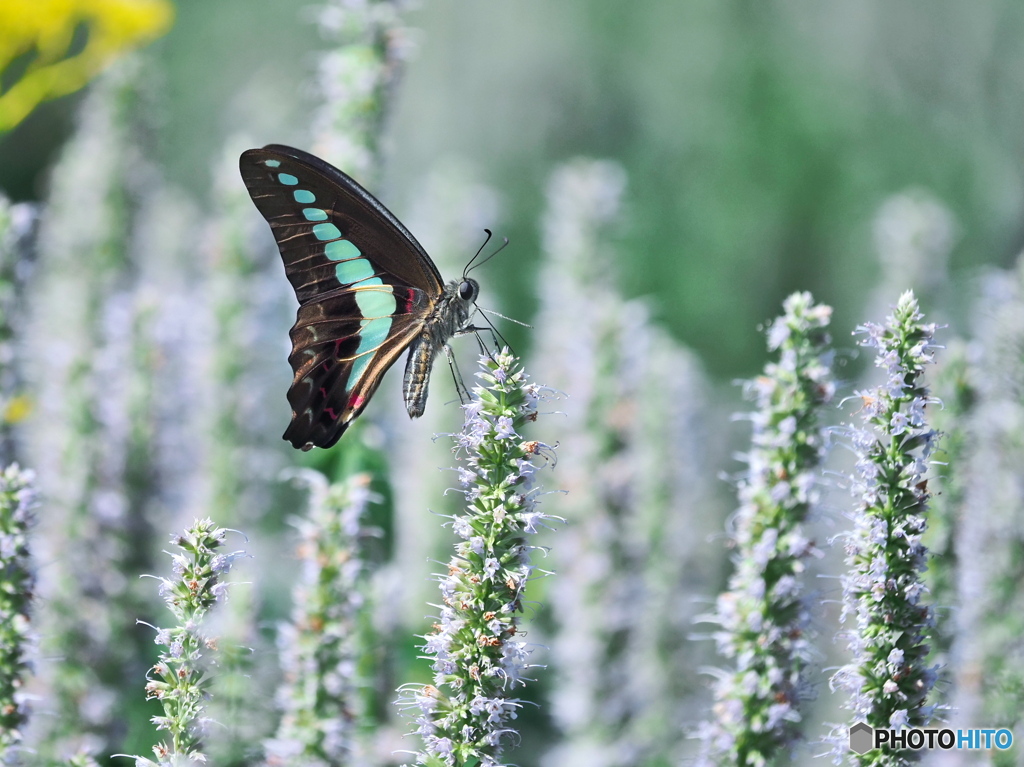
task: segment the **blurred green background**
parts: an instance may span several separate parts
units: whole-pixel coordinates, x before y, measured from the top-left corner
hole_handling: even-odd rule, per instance
[[[955,285],[981,263],[1008,265],[1023,245],[1021,161],[1024,156],[1024,4],[1010,0],[900,2],[823,0],[623,3],[604,0],[486,4],[470,0],[425,0],[407,14],[415,50],[396,90],[384,144],[384,182],[377,191],[401,218],[411,203],[411,189],[440,156],[465,157],[501,193],[504,212],[498,231],[513,244],[481,274],[488,292],[501,292],[500,307],[527,320],[535,309],[532,287],[545,180],[553,163],[580,154],[616,159],[629,173],[626,223],[618,230],[621,286],[628,295],[651,295],[657,312],[675,336],[698,351],[713,374],[749,375],[763,360],[763,342],[754,327],[774,315],[783,296],[802,288],[838,308],[834,325],[839,341],[863,318],[865,294],[879,279],[870,225],[883,199],[909,187],[924,187],[950,208],[958,223],[950,265]],[[170,181],[209,201],[212,167],[227,136],[241,131],[253,144],[303,142],[315,96],[309,79],[321,41],[305,5],[267,0],[179,0],[174,29],[147,51],[156,58],[155,145]],[[17,201],[42,197],[47,169],[72,129],[77,95],[46,104],[0,143],[0,187]],[[959,314],[954,295],[946,310],[954,322]],[[891,302],[907,286],[892,286]]]

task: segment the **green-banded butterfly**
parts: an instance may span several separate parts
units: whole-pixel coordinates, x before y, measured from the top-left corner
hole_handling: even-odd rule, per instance
[[[465,276],[445,284],[431,259],[409,231],[383,205],[349,176],[313,155],[283,145],[247,150],[240,157],[240,173],[253,201],[272,229],[299,306],[295,325],[291,328],[292,351],[288,359],[295,374],[287,395],[293,416],[284,436],[295,448],[332,447],[366,406],[387,370],[405,349],[410,348],[402,391],[410,418],[423,415],[432,361],[454,335],[472,331],[469,317],[479,290],[478,282]]]

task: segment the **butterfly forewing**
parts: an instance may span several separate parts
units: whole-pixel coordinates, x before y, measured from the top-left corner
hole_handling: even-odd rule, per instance
[[[257,208],[272,227],[287,273],[300,304],[291,335],[294,378],[287,396],[294,415],[284,437],[298,448],[333,446],[375,391],[383,374],[421,330],[443,288],[439,273],[420,246],[398,220],[352,179],[312,155],[291,148],[274,145],[241,154],[241,175]]]

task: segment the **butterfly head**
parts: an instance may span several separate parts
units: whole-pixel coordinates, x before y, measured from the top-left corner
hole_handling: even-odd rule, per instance
[[[458,296],[464,303],[469,304],[474,303],[479,294],[479,285],[473,278],[464,277],[460,283],[457,292]]]
[[[448,338],[461,332],[470,325],[470,317],[474,310],[476,300],[479,294],[479,285],[476,280],[464,276],[460,279],[448,282],[438,308],[436,327],[444,334],[444,338],[439,341],[443,344]]]

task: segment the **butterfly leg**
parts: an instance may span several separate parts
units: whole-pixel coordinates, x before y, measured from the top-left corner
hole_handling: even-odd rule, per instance
[[[471,325],[465,328],[460,332],[467,333],[472,332],[476,334],[478,341],[481,345],[481,353],[491,355],[491,353],[484,348],[483,343],[480,338],[480,332],[486,332],[490,334],[494,349],[498,349],[505,347],[512,349],[511,345],[497,329],[491,321],[482,312],[481,315],[486,323],[486,326],[479,326]]]
[[[474,336],[478,344],[480,354],[493,359],[493,350],[487,346],[480,334],[480,332],[475,332]]]
[[[504,346],[511,348],[509,343],[501,336],[496,331],[493,327],[483,327],[470,325],[455,334],[460,335],[473,334],[476,338],[480,349],[480,353],[489,357],[493,357],[494,350],[498,349]],[[493,346],[489,348],[484,342],[481,336],[481,332],[486,332],[490,334]]]
[[[466,404],[471,400],[468,391],[450,346],[444,343],[443,349],[449,365],[461,404]]]

